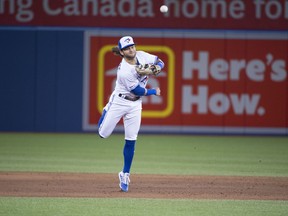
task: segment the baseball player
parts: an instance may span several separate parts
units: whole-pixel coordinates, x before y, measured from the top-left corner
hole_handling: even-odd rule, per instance
[[[163,61],[156,56],[143,51],[136,51],[136,47],[132,37],[130,36],[123,36],[118,43],[118,47],[113,47],[112,51],[117,55],[121,56],[122,60],[118,67],[116,85],[114,90],[110,97],[109,101],[104,108],[98,123],[98,131],[101,138],[106,138],[110,136],[120,119],[123,118],[125,133],[125,142],[123,150],[124,162],[123,170],[118,174],[120,183],[119,184],[121,190],[127,192],[129,187],[130,179],[130,170],[134,155],[135,145],[140,127],[142,106],[142,97],[153,95],[160,96],[160,88],[158,87],[151,89],[147,89],[146,86],[150,75],[158,75],[164,66]]]

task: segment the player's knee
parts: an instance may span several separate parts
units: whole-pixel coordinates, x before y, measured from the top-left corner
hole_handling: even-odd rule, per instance
[[[99,134],[98,134],[100,138],[104,138],[103,139],[107,138],[107,136],[103,136]]]
[[[101,133],[101,131],[98,131],[98,135],[102,138],[104,139],[105,138],[109,137],[109,135],[104,135],[106,134]]]
[[[99,131],[98,134],[101,139],[102,138],[107,138],[105,137],[101,134],[100,133]]]

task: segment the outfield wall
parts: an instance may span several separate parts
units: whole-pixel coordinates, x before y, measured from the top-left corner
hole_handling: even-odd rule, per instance
[[[136,31],[126,30],[126,34],[134,35],[138,48],[158,55],[166,64],[162,73],[157,77],[150,77],[150,87],[159,86],[163,89],[160,97],[145,98],[143,102],[142,123],[141,131],[148,131],[198,133],[235,133],[239,134],[258,133],[286,134],[288,118],[287,113],[287,67],[288,35],[284,32],[257,32],[245,31],[241,32],[229,31],[151,31]],[[118,34],[116,30],[105,30],[101,31],[85,31],[84,44],[84,86],[83,129],[87,131],[97,129],[97,122],[114,86],[119,58],[114,56],[110,51]]]
[[[181,133],[253,134],[288,134],[288,85],[287,81],[288,61],[288,1],[190,1],[186,0],[176,1],[162,1],[170,7],[169,13],[162,14],[158,11],[161,1],[127,1],[121,0],[105,4],[101,1],[84,1],[76,0],[69,3],[65,1],[26,1],[26,5],[21,1],[0,1],[0,90],[0,131],[83,132],[96,131],[98,119],[115,83],[116,69],[120,60],[109,51],[115,45],[120,37],[128,34],[134,37],[138,48],[155,54],[165,61],[165,68],[159,76],[150,78],[150,87],[159,86],[162,90],[161,97],[143,98],[143,109],[142,132]],[[121,124],[115,130],[124,130]]]
[[[0,122],[0,131],[59,131],[63,132],[68,131],[73,131],[77,132],[81,131],[82,95],[83,59],[83,31],[44,31],[34,30],[0,30],[0,54],[1,58],[0,69],[1,73],[0,96],[1,103]]]

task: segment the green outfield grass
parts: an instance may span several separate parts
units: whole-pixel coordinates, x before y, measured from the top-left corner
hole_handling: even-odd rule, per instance
[[[198,175],[233,175],[256,176],[288,176],[288,137],[256,137],[216,136],[183,136],[179,135],[175,136],[169,135],[140,135],[137,143],[134,162],[132,169],[132,173],[171,174]],[[2,133],[0,136],[0,171],[18,171],[63,172],[116,173],[122,168],[122,150],[124,142],[124,135],[113,135],[107,139],[101,139],[95,134],[34,134]]]
[[[137,144],[135,157],[132,172],[136,173],[196,175],[225,175],[258,176],[288,176],[288,137],[282,137],[199,136],[164,135],[140,135]],[[82,215],[167,215],[232,216],[241,216],[245,215],[252,216],[276,216],[288,214],[288,201],[281,201],[197,200],[136,199],[124,198],[120,199],[72,198],[24,198],[0,197],[0,215],[11,216],[17,215],[30,216],[42,215],[65,216]],[[107,173],[117,173],[122,167],[122,150],[124,142],[124,135],[113,135],[107,139],[101,139],[95,134],[52,134],[10,133],[0,133],[0,171],[66,172]]]

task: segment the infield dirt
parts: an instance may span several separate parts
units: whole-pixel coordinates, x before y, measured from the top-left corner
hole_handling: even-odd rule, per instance
[[[94,174],[72,173],[52,173],[8,172],[0,172],[0,196],[19,197],[84,197],[107,198],[115,198],[124,197],[131,198],[192,199],[214,199],[267,200],[288,200],[288,177],[253,177],[231,176],[200,176],[156,175],[132,174],[129,192],[125,193],[120,191],[118,185],[118,174]]]

